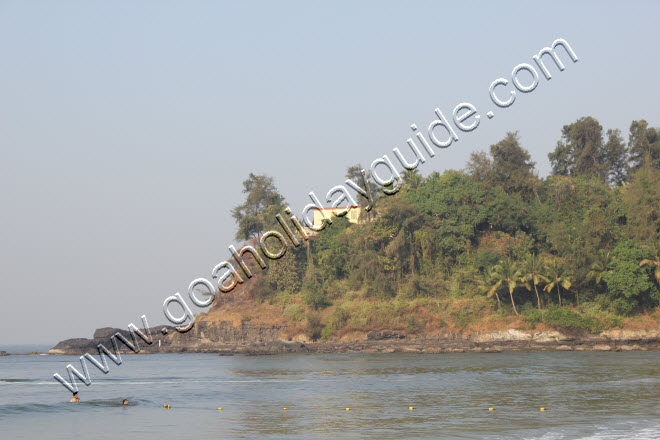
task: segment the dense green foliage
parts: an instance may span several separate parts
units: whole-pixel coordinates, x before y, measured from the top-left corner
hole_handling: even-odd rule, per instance
[[[402,190],[394,196],[378,195],[373,211],[361,217],[361,225],[349,224],[346,219],[337,219],[309,243],[289,252],[286,258],[273,262],[263,282],[266,296],[286,291],[291,299],[298,295],[312,317],[307,319],[309,335],[326,338],[346,325],[359,326],[364,315],[355,308],[371,300],[372,308],[396,317],[413,333],[424,325],[405,311],[424,304],[440,304],[450,298],[467,301],[446,315],[460,329],[477,320],[488,310],[505,315],[521,313],[523,320],[559,327],[597,330],[621,323],[620,317],[652,310],[660,304],[660,261],[657,256],[660,239],[660,162],[658,132],[643,121],[633,121],[627,146],[618,130],[609,130],[605,142],[600,123],[588,116],[564,127],[555,151],[548,154],[554,170],[548,178],[538,178],[529,153],[521,146],[517,133],[510,133],[486,153],[474,153],[464,171],[450,170],[423,178],[418,172],[404,172]],[[292,320],[301,321],[300,305],[289,302],[284,313]],[[318,313],[330,305],[336,306],[322,327]],[[350,167],[347,175],[361,178],[358,167]],[[253,231],[239,222],[241,236]]]

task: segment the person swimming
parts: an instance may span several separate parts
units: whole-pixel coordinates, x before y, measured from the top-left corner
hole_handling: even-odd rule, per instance
[[[71,402],[80,402],[80,400],[78,396],[78,392],[73,392],[73,396],[70,401]]]
[[[127,405],[129,404],[127,399],[125,399],[122,401],[122,405]]]

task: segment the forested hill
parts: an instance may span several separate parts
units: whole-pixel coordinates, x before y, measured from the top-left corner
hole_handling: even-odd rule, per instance
[[[619,326],[658,325],[660,297],[660,132],[642,120],[632,122],[626,140],[618,129],[605,132],[594,118],[585,117],[563,127],[556,149],[548,154],[552,167],[551,177],[539,178],[529,152],[522,147],[517,133],[510,133],[486,152],[473,153],[464,170],[450,170],[423,177],[415,171],[405,171],[400,192],[389,197],[380,193],[371,212],[361,214],[361,225],[337,218],[306,245],[290,249],[282,259],[269,262],[269,268],[242,286],[250,301],[258,302],[245,313],[244,319],[265,320],[262,309],[293,328],[305,329],[311,338],[334,339],[353,331],[381,329],[404,329],[410,334],[441,329],[462,330],[489,328],[503,322],[529,328],[541,327],[574,328],[596,331]],[[271,226],[275,213],[282,212],[285,205],[271,178],[252,174],[244,183],[247,202],[233,210],[239,227],[237,239],[250,239]],[[349,168],[347,177],[355,177],[360,166]],[[217,302],[215,310],[232,306],[227,301]]]

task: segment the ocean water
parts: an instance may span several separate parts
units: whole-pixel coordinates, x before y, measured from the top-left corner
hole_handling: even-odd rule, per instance
[[[6,345],[0,345],[0,351],[4,351],[8,353],[14,353],[23,354],[31,352],[38,352],[45,353],[55,345],[53,344],[8,344],[10,345],[4,344]]]
[[[0,357],[0,436],[4,439],[159,439],[166,438],[189,439],[517,439],[660,439],[660,352],[559,352],[525,353],[490,353],[422,354],[293,354],[273,356],[220,356],[209,354],[124,355],[120,367],[108,360],[110,371],[106,376],[88,362],[92,385],[79,384],[81,403],[68,403],[70,392],[52,378],[55,371],[66,377],[66,363],[81,369],[78,356],[22,356]],[[124,397],[131,401],[127,408],[119,404]]]

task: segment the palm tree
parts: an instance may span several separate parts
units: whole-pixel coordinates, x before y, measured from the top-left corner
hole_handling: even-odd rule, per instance
[[[512,294],[518,283],[521,279],[521,272],[517,269],[516,264],[507,258],[506,260],[500,260],[498,264],[494,266],[493,279],[501,285],[506,284],[510,293],[510,297],[514,311],[517,315],[519,314],[516,308],[515,302]]]
[[[656,252],[655,259],[653,260],[649,259],[645,259],[639,262],[640,267],[643,266],[647,265],[651,266],[655,266],[654,271],[654,277],[657,283],[660,284],[660,253]]]
[[[416,169],[410,170],[405,169],[402,173],[403,180],[406,186],[412,189],[416,189],[424,183],[424,179],[421,175]]]
[[[608,267],[612,261],[611,253],[601,248],[597,254],[595,259],[587,276],[587,280],[595,280],[596,284],[600,284],[603,276],[604,275],[609,272]]]
[[[560,286],[566,289],[570,288],[572,284],[568,275],[557,258],[553,258],[547,266],[547,274],[548,283],[545,287],[544,290],[550,293],[555,286],[557,287],[558,298],[559,300],[559,305],[562,306],[562,303],[560,291]]]
[[[498,310],[502,309],[501,308],[501,302],[498,293],[498,291],[501,286],[501,282],[494,278],[492,268],[483,273],[481,277],[478,281],[479,285],[479,290],[483,293],[489,298],[495,296],[497,300],[498,304]]]
[[[523,263],[522,270],[523,278],[526,288],[531,291],[530,281],[533,285],[537,297],[538,309],[541,310],[541,303],[538,291],[537,286],[541,281],[548,282],[548,279],[543,274],[546,270],[544,262],[542,258],[534,254],[530,254]]]

